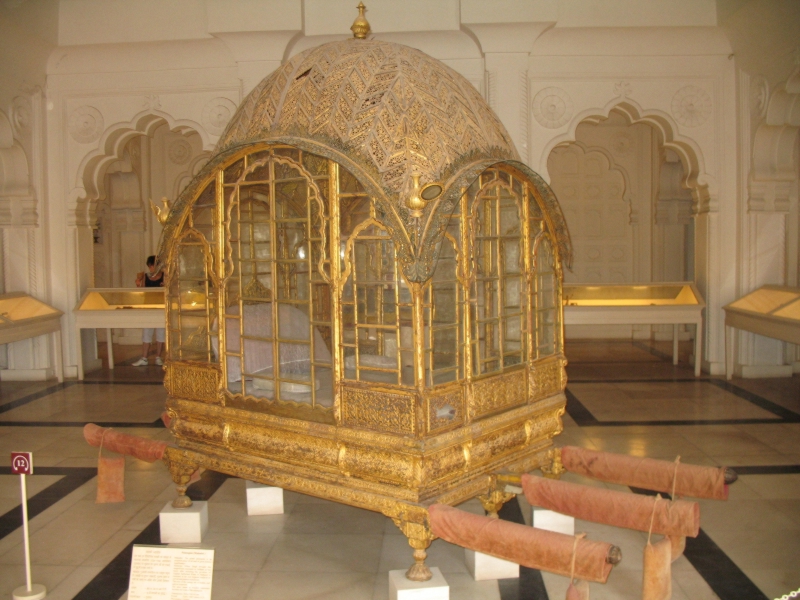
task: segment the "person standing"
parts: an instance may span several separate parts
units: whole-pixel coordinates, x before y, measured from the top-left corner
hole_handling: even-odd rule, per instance
[[[156,340],[156,351],[155,365],[160,366],[164,364],[161,355],[165,339],[165,328],[143,328],[142,358],[133,363],[133,366],[148,366],[148,359],[149,349],[154,333]],[[137,287],[163,287],[164,283],[164,275],[162,266],[156,264],[156,257],[152,255],[147,258],[146,264],[148,270],[137,277],[136,283]]]

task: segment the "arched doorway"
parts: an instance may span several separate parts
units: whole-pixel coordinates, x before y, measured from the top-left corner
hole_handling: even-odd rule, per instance
[[[647,123],[633,122],[626,112],[615,109],[605,119],[586,119],[576,127],[575,140],[555,147],[548,157],[548,170],[553,188],[563,206],[575,250],[573,272],[564,274],[567,283],[600,284],[639,283],[694,280],[694,227],[692,215],[692,193],[683,185],[687,178],[679,154],[665,146],[662,131]],[[661,332],[656,328],[621,326],[577,326],[567,333],[574,337],[672,337],[671,327]]]
[[[150,205],[151,200],[160,208],[164,208],[163,199],[171,204],[187,183],[208,160],[210,146],[201,128],[174,122],[165,115],[146,114],[104,133],[100,149],[85,160],[81,174],[87,198],[77,206],[91,229],[92,242],[80,246],[82,265],[91,266],[91,287],[134,287],[137,273],[144,270],[146,257],[156,253],[162,227]],[[141,334],[137,329],[114,329],[113,343],[140,346]],[[97,332],[99,342],[106,342],[105,330]],[[92,364],[93,356],[84,356],[84,364]]]

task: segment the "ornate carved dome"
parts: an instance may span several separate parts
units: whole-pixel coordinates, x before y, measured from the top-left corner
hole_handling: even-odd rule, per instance
[[[212,158],[178,197],[163,230],[160,255],[201,184],[205,185],[213,171],[244,147],[260,143],[284,143],[334,160],[352,173],[370,195],[401,252],[403,272],[410,281],[424,281],[429,275],[438,242],[455,204],[466,189],[484,169],[502,161],[511,164],[532,180],[548,210],[563,262],[570,266],[572,254],[568,231],[558,203],[548,185],[521,161],[504,126],[472,85],[466,79],[441,62],[411,47],[379,40],[349,39],[319,46],[300,53],[267,77],[245,98],[219,140]],[[412,175],[418,172],[421,185],[437,182],[441,193],[421,211],[410,211],[406,201],[412,191]]]
[[[312,48],[294,57],[259,84],[243,102],[220,139],[216,149],[217,153],[245,144],[279,138],[296,142],[301,139],[338,150],[357,162],[389,196],[401,193],[415,170],[422,174],[421,182],[443,181],[465,156],[476,159],[518,160],[517,153],[506,130],[473,86],[463,77],[439,61],[413,48],[385,41],[349,39]]]

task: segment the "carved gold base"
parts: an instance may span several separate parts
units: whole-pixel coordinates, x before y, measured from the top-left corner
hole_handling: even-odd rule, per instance
[[[176,504],[184,507],[192,503],[184,493],[192,473],[201,467],[237,477],[379,512],[391,518],[407,537],[414,551],[414,562],[407,577],[421,582],[431,577],[425,563],[425,550],[434,538],[430,530],[427,507],[435,503],[455,505],[478,496],[493,517],[504,503],[514,496],[497,483],[496,472],[521,473],[536,469],[551,470],[556,463],[552,439],[561,430],[566,398],[561,394],[476,421],[463,427],[421,439],[248,412],[218,405],[170,398],[168,406],[174,416],[171,426],[180,446],[167,448],[164,459],[180,492]]]

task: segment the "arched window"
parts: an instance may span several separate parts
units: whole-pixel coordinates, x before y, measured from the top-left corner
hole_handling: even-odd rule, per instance
[[[328,172],[315,163],[317,177],[306,169],[300,151],[292,149],[272,149],[250,155],[225,170],[223,188],[227,237],[227,270],[225,284],[223,363],[228,392],[250,398],[306,403],[329,408],[333,403],[330,285],[326,272],[329,264],[329,225],[322,189],[327,192]]]
[[[471,204],[470,225],[473,262],[472,282],[470,288],[470,319],[472,331],[472,375],[476,376],[498,372],[522,363],[527,359],[525,339],[527,314],[527,289],[524,260],[523,213],[522,207],[524,188],[521,182],[506,172],[496,169],[489,169],[480,176],[480,188]]]
[[[343,370],[344,378],[350,380],[369,381],[400,385],[414,385],[413,358],[413,306],[410,288],[399,270],[395,245],[385,228],[375,219],[369,200],[365,199],[360,208],[367,208],[371,216],[354,227],[351,234],[341,239],[347,240],[343,252],[343,272],[344,284],[341,297]]]
[[[208,275],[213,271],[211,251],[204,236],[190,224],[184,231],[175,247],[177,260],[169,261],[173,271],[170,275],[169,301],[167,307],[169,330],[169,355],[172,360],[189,361],[216,362],[216,355],[212,349],[217,339],[212,334],[212,323],[216,311],[217,291],[213,278]]]
[[[558,323],[559,298],[554,256],[551,242],[546,235],[541,235],[536,244],[534,252],[534,269],[535,289],[534,294],[535,300],[536,348],[537,358],[543,358],[554,354],[560,350],[560,327]]]
[[[466,287],[463,283],[459,259],[460,219],[460,202],[450,220],[447,231],[440,243],[435,270],[431,279],[424,289],[423,316],[425,343],[425,355],[424,362],[426,387],[464,379],[466,291]]]

